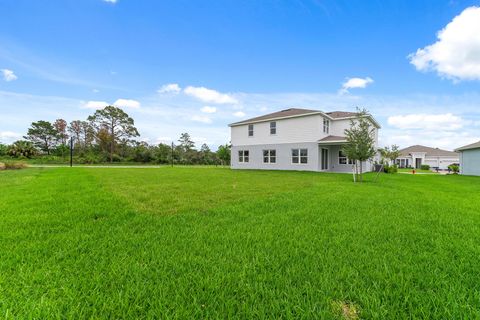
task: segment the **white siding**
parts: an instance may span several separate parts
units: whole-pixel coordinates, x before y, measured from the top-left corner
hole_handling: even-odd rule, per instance
[[[233,146],[244,145],[274,144],[289,143],[315,142],[327,135],[323,133],[323,117],[319,115],[308,116],[276,120],[277,132],[275,135],[270,135],[270,121],[254,123],[254,133],[253,137],[248,137],[248,124],[231,127],[231,142]]]
[[[345,136],[345,130],[350,128],[350,121],[348,120],[331,120],[330,123],[330,135],[339,136]]]
[[[309,143],[274,144],[241,146],[232,146],[231,159],[231,169],[253,169],[276,170],[287,170],[310,171],[319,171],[318,146],[317,142],[311,142]],[[292,149],[308,149],[308,164],[292,163]],[[276,150],[276,163],[263,163],[263,150],[272,150]],[[249,150],[249,162],[240,163],[238,153],[239,150]]]
[[[424,163],[429,165],[432,167],[437,167],[440,169],[444,170],[448,169],[448,166],[454,163],[459,163],[459,158],[451,157],[431,157],[427,156],[425,157],[425,161]]]

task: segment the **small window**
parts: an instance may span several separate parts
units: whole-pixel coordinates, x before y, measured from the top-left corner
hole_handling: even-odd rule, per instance
[[[292,163],[294,164],[298,164],[299,162],[299,149],[292,149]]]
[[[339,158],[338,156],[339,162],[339,164],[354,164],[353,160],[348,159],[344,153],[343,153],[341,149],[339,152]]]
[[[251,137],[254,135],[254,126],[253,124],[249,124],[248,127],[248,136]]]
[[[276,127],[276,122],[270,122],[270,133],[271,135],[275,135],[277,130]]]
[[[295,164],[307,164],[308,162],[308,149],[292,149],[292,163]]]
[[[263,150],[263,162],[266,163],[276,163],[276,150]]]
[[[248,163],[249,161],[249,150],[239,150],[238,155],[239,153],[239,163]]]
[[[329,123],[330,121],[328,119],[324,118],[323,121],[323,132],[327,134],[329,134]]]

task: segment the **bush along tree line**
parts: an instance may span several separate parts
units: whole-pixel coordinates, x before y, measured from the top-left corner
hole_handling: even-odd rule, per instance
[[[203,144],[198,151],[188,132],[182,133],[177,143],[167,144],[162,143],[154,145],[143,141],[136,140],[140,135],[132,118],[120,108],[112,106],[107,106],[103,109],[99,110],[85,120],[74,120],[69,123],[61,118],[52,123],[42,120],[32,123],[24,139],[17,141],[10,145],[0,144],[0,157],[7,157],[22,159],[36,159],[47,162],[67,161],[70,153],[69,139],[73,137],[74,147],[74,162],[88,164],[108,162],[131,162],[165,164],[176,164],[193,165],[197,164],[214,165],[230,165],[230,144],[220,145],[217,151],[212,151],[207,144]]]

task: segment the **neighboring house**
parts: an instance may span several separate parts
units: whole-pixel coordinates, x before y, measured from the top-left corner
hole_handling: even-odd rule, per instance
[[[459,163],[459,154],[455,152],[444,150],[437,148],[432,148],[424,146],[419,145],[415,145],[404,149],[400,150],[400,155],[396,161],[397,165],[401,168],[413,167],[419,169],[423,164],[428,165],[432,168],[437,168],[443,170],[448,169],[448,166],[454,163]]]
[[[293,108],[230,124],[231,130],[231,142],[232,146],[231,167],[235,169],[300,170],[311,171],[352,172],[353,163],[341,152],[341,146],[347,142],[344,135],[345,129],[350,128],[350,121],[358,116],[357,113],[336,111],[326,113],[321,111]],[[378,144],[378,130],[380,126],[370,114],[368,118],[375,129],[375,148]],[[371,163],[363,163],[363,171],[371,171]]]
[[[475,143],[461,147],[455,150],[455,151],[460,153],[460,173],[466,175],[476,175],[480,176],[480,141]]]

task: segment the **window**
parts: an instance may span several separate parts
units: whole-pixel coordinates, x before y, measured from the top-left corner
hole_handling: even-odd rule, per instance
[[[266,163],[276,163],[276,150],[263,150],[263,162]]]
[[[348,159],[344,153],[340,150],[339,153],[339,164],[354,164],[353,160]]]
[[[270,133],[271,135],[275,135],[276,133],[276,122],[270,122]]]
[[[327,134],[329,133],[329,120],[325,118],[323,120],[323,132]]]
[[[239,153],[239,163],[248,163],[249,161],[249,150],[239,150],[238,155]]]
[[[254,135],[254,126],[253,124],[249,124],[248,127],[248,136],[251,137]]]
[[[308,162],[308,149],[292,149],[292,163],[295,164],[307,164]]]

